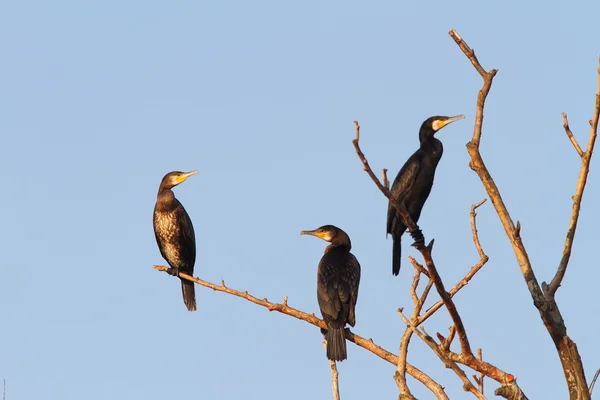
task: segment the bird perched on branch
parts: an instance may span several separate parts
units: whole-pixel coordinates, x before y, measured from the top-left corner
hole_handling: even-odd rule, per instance
[[[442,156],[443,148],[441,141],[434,137],[435,133],[445,126],[453,122],[464,118],[464,114],[453,117],[443,116],[433,116],[424,121],[419,132],[420,147],[406,162],[400,170],[393,183],[391,190],[392,195],[405,207],[413,222],[417,224],[423,207],[430,193],[434,180],[436,168]],[[400,214],[391,202],[388,203],[387,234],[392,234],[393,242],[393,275],[399,275],[401,263],[401,238],[407,227],[404,223]],[[411,233],[416,242],[425,241],[419,229],[418,231]]]
[[[357,259],[351,252],[351,242],[349,236],[341,229],[332,225],[325,225],[312,231],[301,231],[301,235],[312,235],[331,243],[327,246],[318,266],[317,289],[317,299],[323,318],[327,325],[327,330],[321,329],[327,343],[327,359],[341,362],[347,358],[345,335],[344,331],[346,323],[353,327],[356,321],[355,316],[355,306],[357,301],[360,278],[360,265]]]
[[[193,276],[196,253],[195,235],[192,221],[183,206],[175,197],[172,188],[187,180],[191,176],[199,172],[195,170],[187,173],[176,171],[170,172],[164,176],[159,187],[153,218],[153,224],[156,240],[161,254],[171,267],[167,272],[174,276],[179,276],[180,271]],[[181,279],[183,301],[189,311],[196,311],[195,291],[193,282]]]

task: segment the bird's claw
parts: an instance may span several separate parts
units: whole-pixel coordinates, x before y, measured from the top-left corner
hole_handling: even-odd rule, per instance
[[[170,275],[177,277],[179,277],[179,268],[175,268],[171,267],[166,272]]]
[[[420,245],[424,245],[425,241],[423,234],[421,229],[417,227],[418,228],[414,231],[410,232],[411,237],[416,241],[411,245],[415,247],[416,247]]]

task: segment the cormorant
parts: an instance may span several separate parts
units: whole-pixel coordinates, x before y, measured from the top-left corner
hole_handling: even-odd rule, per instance
[[[191,176],[199,172],[195,170],[187,173],[176,171],[170,172],[164,176],[159,187],[153,218],[153,224],[156,240],[162,256],[168,263],[171,269],[166,272],[174,276],[179,276],[180,271],[193,276],[196,254],[195,235],[192,221],[183,206],[175,197],[172,188],[183,182]],[[189,311],[196,311],[195,291],[193,282],[181,279],[183,301]]]
[[[464,114],[453,117],[441,116],[433,116],[424,121],[419,132],[420,147],[406,162],[397,175],[392,186],[391,193],[403,204],[416,225],[418,221],[423,207],[430,193],[434,180],[436,168],[442,156],[443,148],[441,141],[434,137],[435,133],[445,126],[453,122],[464,118]],[[390,201],[388,206],[387,227],[387,233],[393,236],[393,275],[398,275],[400,270],[401,250],[401,238],[406,229],[400,214]]]
[[[327,341],[327,359],[341,362],[347,358],[345,335],[344,329],[347,322],[353,328],[355,324],[355,306],[357,301],[360,278],[360,265],[355,256],[351,253],[351,242],[349,236],[341,229],[332,225],[325,225],[312,231],[301,231],[301,235],[312,235],[331,243],[327,246],[318,266],[317,289],[317,296],[320,309],[328,328],[320,330]]]

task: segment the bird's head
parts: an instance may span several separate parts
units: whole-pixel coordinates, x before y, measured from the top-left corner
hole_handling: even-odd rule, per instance
[[[420,139],[422,143],[425,140],[429,139],[438,131],[449,124],[455,121],[460,120],[465,118],[463,114],[451,117],[447,116],[433,116],[424,121],[420,129]]]
[[[303,230],[300,234],[303,235],[310,235],[314,236],[331,243],[334,245],[340,245],[344,244],[350,246],[350,239],[348,235],[341,229],[335,226],[331,225],[324,225],[314,230],[308,231]]]
[[[166,174],[163,178],[161,182],[159,190],[166,189],[170,189],[178,185],[186,180],[193,175],[198,174],[198,170],[196,170],[189,172],[173,171]]]

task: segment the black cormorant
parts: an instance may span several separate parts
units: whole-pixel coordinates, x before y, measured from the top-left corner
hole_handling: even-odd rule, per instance
[[[430,193],[434,180],[436,168],[442,156],[443,148],[441,141],[433,136],[436,132],[450,123],[464,118],[464,114],[453,117],[441,116],[433,116],[424,121],[419,132],[420,147],[406,162],[397,175],[392,185],[391,192],[406,208],[414,223],[417,224],[423,207]],[[393,275],[398,275],[400,270],[401,250],[401,238],[406,229],[400,214],[390,202],[388,206],[387,227],[387,233],[393,236]]]
[[[318,266],[317,291],[317,296],[320,309],[328,328],[327,330],[321,329],[327,341],[327,359],[341,362],[347,358],[347,354],[344,329],[347,322],[353,328],[355,324],[355,306],[357,301],[360,278],[360,265],[355,256],[351,253],[351,242],[349,237],[343,230],[332,225],[326,225],[311,231],[302,231],[300,235],[312,235],[331,243],[327,246]]]
[[[195,235],[192,221],[183,206],[175,197],[172,188],[183,182],[191,176],[199,172],[195,170],[187,173],[174,171],[165,175],[160,184],[153,216],[153,223],[155,235],[161,254],[172,268],[166,272],[177,277],[180,271],[193,276],[196,254]],[[183,299],[188,311],[196,311],[196,304],[194,283],[181,278]]]

